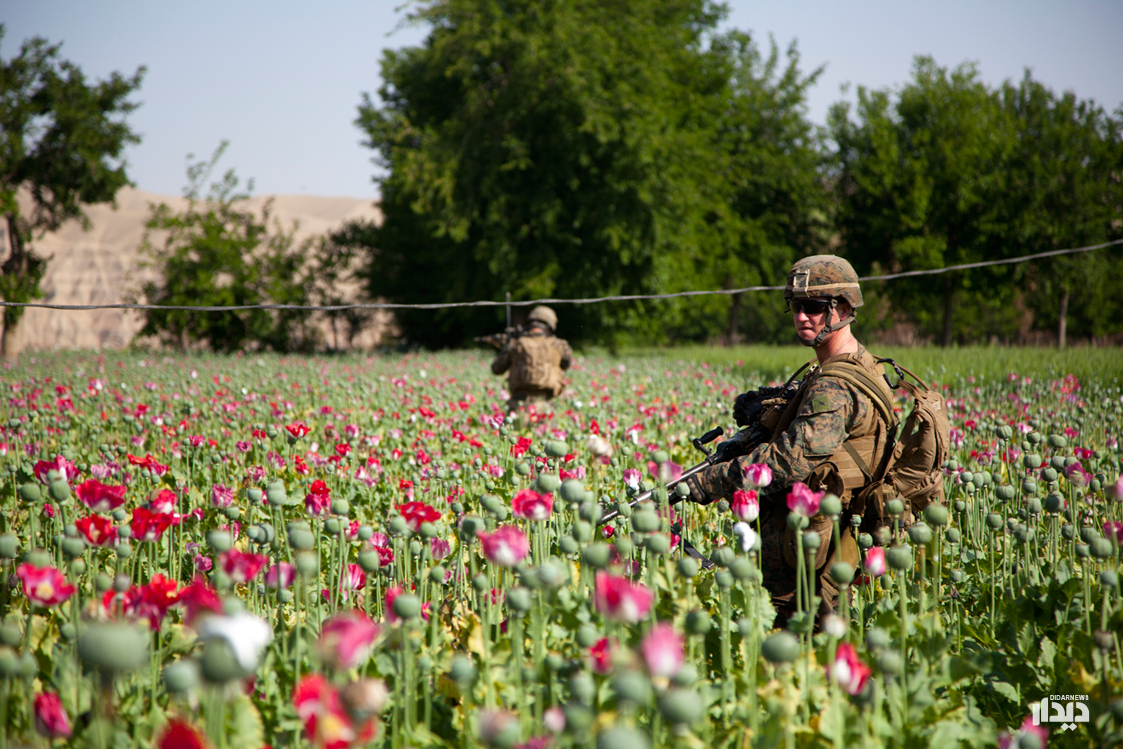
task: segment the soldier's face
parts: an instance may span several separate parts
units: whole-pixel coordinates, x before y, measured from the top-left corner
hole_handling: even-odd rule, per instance
[[[843,317],[841,305],[832,310],[828,302],[817,300],[792,300],[791,306],[794,326],[800,339],[806,341],[812,341],[825,326],[839,321]]]

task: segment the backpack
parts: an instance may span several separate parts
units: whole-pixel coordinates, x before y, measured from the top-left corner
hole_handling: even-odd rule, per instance
[[[871,470],[859,462],[868,482],[850,503],[851,512],[862,517],[860,530],[876,535],[876,531],[891,524],[892,519],[885,509],[886,501],[900,497],[905,507],[900,526],[907,527],[930,503],[944,504],[942,465],[948,460],[950,426],[944,396],[929,387],[914,374],[891,359],[879,358],[878,363],[891,365],[899,377],[896,385],[886,379],[892,389],[904,389],[912,399],[912,408],[898,435],[891,435],[895,443],[891,452],[887,452],[882,464]],[[892,404],[886,401],[879,388],[873,387],[868,372],[850,365],[838,364],[823,372],[849,382],[870,397],[888,423],[895,426],[897,420],[892,414]],[[907,374],[915,383],[906,379]]]
[[[555,339],[551,336],[541,335],[523,335],[512,342],[512,362],[509,383],[512,391],[551,391],[555,396],[560,394],[564,389],[560,371],[561,356],[554,343]]]

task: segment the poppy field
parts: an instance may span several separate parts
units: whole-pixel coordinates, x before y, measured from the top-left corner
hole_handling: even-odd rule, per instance
[[[149,747],[603,747],[1109,747],[1123,745],[1123,604],[1119,589],[1123,512],[1120,444],[1123,396],[1117,377],[1023,370],[975,376],[970,361],[950,353],[939,373],[913,366],[946,396],[952,427],[945,500],[883,546],[860,534],[861,567],[836,564],[829,572],[844,592],[837,612],[816,622],[813,586],[804,585],[797,614],[779,631],[760,575],[760,498],[771,481],[768,465],[749,468],[749,489],[727,501],[699,507],[660,487],[703,458],[690,441],[717,425],[731,430],[733,397],[781,377],[748,361],[713,366],[663,355],[577,358],[567,394],[516,417],[505,414],[506,391],[478,352],[328,358],[228,357],[74,353],[28,357],[5,365],[0,427],[0,746]],[[795,523],[817,514],[839,521],[840,503],[797,484],[786,498]],[[632,508],[628,499],[650,488],[654,500]],[[687,542],[714,563],[710,566],[683,552]]]

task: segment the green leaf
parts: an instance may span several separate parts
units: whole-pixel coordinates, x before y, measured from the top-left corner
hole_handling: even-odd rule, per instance
[[[265,743],[264,731],[261,718],[256,707],[247,695],[239,695],[228,701],[226,709],[228,745],[243,747],[262,747]]]

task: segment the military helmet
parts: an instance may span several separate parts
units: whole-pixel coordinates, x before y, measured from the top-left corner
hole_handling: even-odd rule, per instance
[[[797,298],[843,298],[853,310],[863,305],[863,299],[857,275],[850,263],[843,258],[832,255],[815,255],[798,260],[792,267],[788,274],[784,294],[785,301]]]
[[[541,305],[532,309],[528,316],[528,322],[539,322],[545,324],[552,330],[556,330],[558,320],[556,314],[550,307]]]

